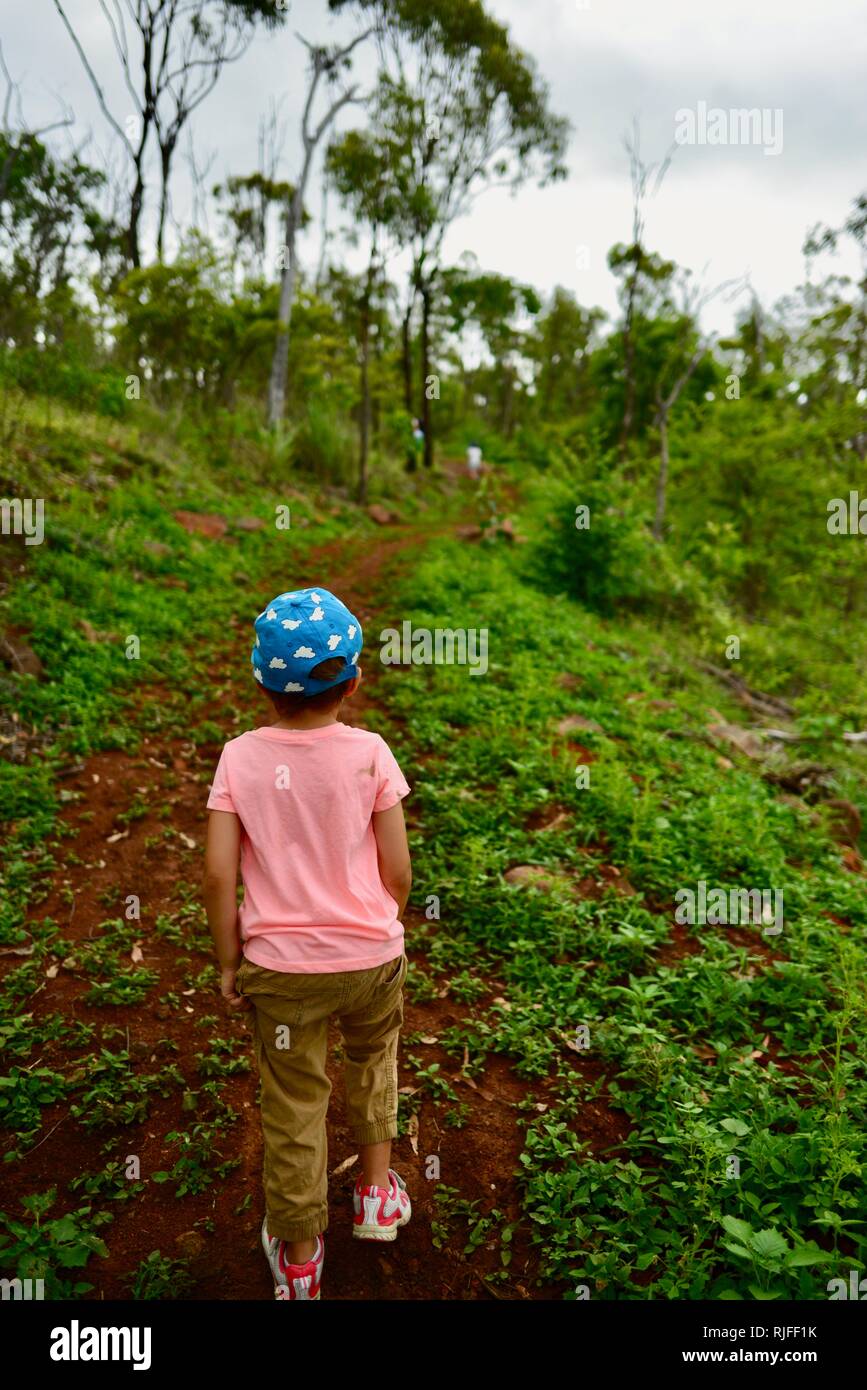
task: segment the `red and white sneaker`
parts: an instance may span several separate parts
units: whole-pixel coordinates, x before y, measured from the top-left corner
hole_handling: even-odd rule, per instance
[[[389,1168],[390,1188],[364,1185],[363,1179],[359,1179],[354,1187],[353,1200],[354,1213],[353,1238],[389,1242],[396,1240],[398,1229],[408,1223],[411,1217],[411,1203],[404,1180],[395,1172]]]
[[[322,1274],[324,1266],[324,1240],[322,1235],[317,1236],[317,1247],[313,1257],[303,1264],[291,1264],[285,1258],[285,1241],[268,1237],[266,1226],[267,1218],[263,1223],[261,1237],[263,1250],[270,1266],[275,1285],[275,1298],[279,1300],[302,1301],[319,1300]]]

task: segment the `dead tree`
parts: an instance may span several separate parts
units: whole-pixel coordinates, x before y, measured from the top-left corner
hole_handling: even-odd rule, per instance
[[[341,48],[314,46],[301,39],[310,54],[310,80],[301,123],[302,161],[299,176],[285,207],[285,237],[282,256],[278,326],[269,380],[267,417],[270,428],[275,429],[284,416],[291,318],[297,286],[298,271],[297,238],[302,223],[305,194],[315,155],[324,136],[343,107],[356,100],[357,84],[340,90],[317,123],[313,124],[313,111],[321,82],[334,85],[349,67],[352,53],[374,30],[366,29]]]
[[[631,267],[626,284],[623,339],[624,361],[624,405],[619,442],[620,458],[624,459],[634,425],[636,398],[635,363],[636,354],[635,333],[635,318],[639,292],[642,263],[644,255],[643,242],[645,226],[644,208],[651,176],[657,172],[652,194],[657,192],[669,168],[676,146],[674,142],[660,163],[648,165],[642,160],[640,152],[640,126],[636,117],[631,137],[627,136],[624,142],[630,161],[633,209],[632,241],[627,254]]]
[[[133,267],[141,265],[141,223],[146,191],[146,159],[151,132],[155,134],[159,150],[160,186],[156,253],[162,258],[173,161],[181,133],[193,112],[212,91],[225,65],[242,57],[252,37],[255,11],[261,18],[264,11],[252,4],[249,13],[241,5],[210,0],[98,0],[136,113],[134,121],[121,123],[110,110],[104,91],[61,1],[53,2],[84,67],[104,115],[131,158],[134,172],[126,234],[128,260]],[[139,55],[132,53],[130,37],[138,39]],[[272,12],[270,22],[277,22],[277,11]]]

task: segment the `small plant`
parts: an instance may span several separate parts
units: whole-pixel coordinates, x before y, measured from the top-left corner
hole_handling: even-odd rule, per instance
[[[434,1100],[447,1100],[459,1103],[459,1098],[447,1078],[440,1074],[440,1064],[436,1062],[431,1063],[425,1066],[420,1058],[411,1054],[407,1056],[407,1062],[415,1068],[417,1084],[427,1090]]]
[[[86,1196],[118,1201],[125,1201],[145,1191],[145,1182],[127,1179],[125,1164],[115,1159],[108,1163],[102,1171],[90,1174],[81,1174],[70,1181],[70,1189],[74,1191],[81,1189]]]
[[[8,1075],[0,1078],[0,1124],[18,1134],[23,1140],[27,1140],[37,1132],[41,1123],[41,1108],[59,1099],[66,1093],[66,1081],[61,1074],[45,1066],[30,1071],[16,1066],[12,1067]]]
[[[721,1222],[730,1239],[722,1241],[726,1249],[751,1267],[754,1277],[747,1287],[755,1299],[764,1300],[792,1296],[782,1277],[794,1270],[833,1262],[835,1255],[819,1248],[813,1240],[804,1241],[794,1233],[791,1244],[774,1226],[756,1232],[748,1222],[726,1215]]]
[[[133,1298],[138,1301],[172,1300],[180,1297],[192,1288],[194,1281],[189,1272],[189,1260],[163,1256],[159,1250],[154,1250],[142,1261],[126,1282],[130,1285]]]
[[[227,1160],[221,1163],[214,1162],[223,1155],[215,1146],[215,1137],[224,1126],[222,1120],[195,1124],[190,1131],[174,1131],[166,1135],[166,1143],[180,1148],[180,1155],[170,1170],[162,1170],[152,1175],[152,1181],[160,1184],[171,1181],[175,1184],[175,1197],[180,1198],[187,1194],[197,1194],[203,1192],[218,1178],[222,1178],[240,1164],[240,1158]]]
[[[0,1235],[0,1267],[19,1279],[44,1280],[46,1299],[67,1299],[81,1297],[93,1288],[92,1284],[65,1279],[59,1271],[83,1269],[94,1254],[104,1259],[109,1253],[97,1230],[112,1220],[112,1215],[102,1212],[93,1214],[89,1205],[50,1220],[44,1219],[56,1202],[57,1188],[23,1198],[20,1203],[32,1220],[31,1225],[0,1212],[0,1227],[5,1233]]]

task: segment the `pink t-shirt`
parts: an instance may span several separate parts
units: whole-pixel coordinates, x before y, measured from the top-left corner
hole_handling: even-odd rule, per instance
[[[381,881],[371,815],[394,806],[410,790],[392,753],[379,734],[338,723],[307,730],[264,727],[245,733],[224,745],[207,804],[209,809],[236,813],[241,821],[241,869],[245,893],[238,914],[244,953],[253,962],[270,969],[298,973],[324,973],[372,968],[402,955],[403,931],[395,902]]]

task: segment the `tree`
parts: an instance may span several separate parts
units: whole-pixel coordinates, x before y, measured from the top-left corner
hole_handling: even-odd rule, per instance
[[[848,240],[857,250],[861,263],[860,276],[854,282],[850,276],[829,275],[817,284],[809,280],[801,292],[806,320],[799,335],[797,360],[794,367],[801,389],[811,410],[827,402],[848,413],[847,441],[862,462],[867,458],[867,302],[867,192],[855,198],[850,215],[838,229],[818,225],[809,233],[804,246],[809,271],[822,253],[836,253],[841,243]]]
[[[172,164],[180,135],[193,112],[213,90],[224,67],[245,53],[257,21],[272,27],[283,22],[287,14],[268,0],[98,0],[123,72],[125,86],[135,105],[137,116],[122,125],[109,108],[104,91],[61,1],[54,0],[55,7],[78,53],[105,117],[132,159],[134,178],[130,199],[126,240],[129,263],[136,268],[141,264],[140,226],[146,190],[146,157],[151,131],[155,134],[159,150],[160,190],[156,244],[158,260],[163,257]]]
[[[286,384],[291,318],[298,277],[297,236],[302,224],[304,199],[316,151],[341,109],[356,98],[357,85],[341,86],[342,81],[351,66],[353,51],[372,33],[369,29],[355,35],[349,42],[341,46],[317,46],[304,42],[309,54],[309,82],[301,123],[302,160],[299,176],[285,205],[285,236],[281,256],[281,279],[278,323],[268,388],[268,424],[273,430],[281,421],[285,412]],[[313,114],[322,81],[336,94],[332,96],[321,118],[315,122]]]
[[[283,208],[294,196],[294,186],[286,181],[269,178],[258,171],[250,175],[229,177],[223,185],[217,185],[214,189],[215,196],[224,200],[226,217],[232,249],[233,267],[240,259],[249,269],[256,262],[261,276],[266,257],[269,215],[272,209]]]
[[[74,121],[74,114],[67,108],[60,118],[42,127],[31,129],[24,119],[19,85],[13,80],[6,63],[2,43],[0,43],[0,66],[6,85],[2,114],[2,131],[4,139],[4,152],[0,164],[0,225],[2,225],[3,205],[19,153],[32,149],[34,142],[39,142],[43,136],[59,128],[71,126]],[[18,129],[13,128],[12,119],[13,105],[16,109]]]
[[[35,134],[0,133],[0,167],[6,170],[4,197],[0,203],[0,247],[6,267],[0,270],[2,313],[0,320],[0,340],[13,337],[19,344],[33,341],[40,329],[48,342],[63,340],[67,320],[72,319],[71,282],[79,252],[98,249],[92,237],[103,224],[91,199],[104,183],[103,173],[90,166],[75,152],[64,158],[53,155]]]
[[[118,344],[127,361],[132,359],[164,397],[181,394],[191,401],[202,397],[232,407],[236,377],[247,356],[259,345],[266,315],[260,302],[234,292],[228,262],[198,233],[190,233],[172,264],[158,263],[129,272],[115,292],[114,305],[118,320]]]
[[[331,143],[326,160],[326,175],[353,216],[355,226],[365,226],[369,240],[369,251],[367,264],[358,295],[360,398],[359,422],[358,501],[366,502],[371,422],[370,356],[375,296],[384,283],[385,240],[390,234],[400,240],[403,223],[403,202],[391,177],[390,146],[379,142],[375,134],[351,130],[342,140]]]
[[[646,165],[640,155],[640,125],[636,118],[631,136],[624,141],[629,156],[633,209],[632,239],[628,245],[619,245],[609,254],[609,266],[614,272],[623,274],[622,302],[624,307],[622,338],[623,344],[624,398],[619,444],[621,460],[625,459],[628,444],[633,431],[636,399],[635,360],[636,355],[635,332],[635,318],[639,308],[643,279],[659,279],[662,271],[646,253],[643,246],[645,227],[645,205],[650,180],[655,171],[656,178],[652,192],[656,193],[670,165],[675,146],[673,145],[659,164]]]
[[[459,335],[472,323],[481,334],[493,362],[493,376],[497,399],[495,426],[508,438],[512,432],[514,421],[514,401],[519,379],[518,364],[526,349],[529,334],[515,319],[538,315],[542,303],[533,287],[494,273],[477,272],[470,266],[459,266],[442,272],[442,295],[451,330]]]
[[[710,351],[712,336],[701,331],[700,324],[701,311],[708,302],[724,292],[739,293],[743,286],[741,281],[725,281],[708,291],[701,291],[690,285],[690,272],[684,271],[679,278],[682,294],[682,306],[669,321],[662,320],[662,325],[669,330],[667,347],[660,354],[659,366],[654,385],[655,412],[653,422],[659,438],[659,461],[656,480],[654,521],[652,531],[655,541],[663,540],[670,461],[669,446],[669,428],[671,412],[702,361]]]
[[[589,411],[592,400],[592,382],[590,374],[591,354],[599,324],[604,320],[604,312],[598,308],[586,309],[578,303],[572,293],[558,286],[540,314],[534,333],[527,343],[526,352],[535,365],[535,380],[537,409],[542,419],[562,419]]]
[[[415,301],[421,299],[420,353],[422,388],[419,412],[425,432],[425,464],[432,465],[430,330],[443,242],[447,230],[485,188],[498,184],[515,189],[532,176],[542,183],[564,175],[563,159],[568,123],[548,110],[548,91],[527,57],[511,44],[507,30],[488,15],[479,0],[433,8],[422,0],[329,0],[336,12],[351,5],[375,17],[382,72],[375,104],[378,121],[389,134],[395,164],[394,175],[409,214],[411,263],[408,300],[403,322],[405,388],[411,404],[409,337]]]

